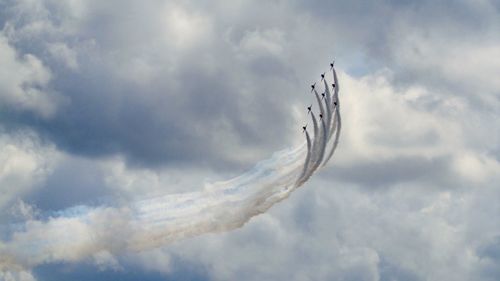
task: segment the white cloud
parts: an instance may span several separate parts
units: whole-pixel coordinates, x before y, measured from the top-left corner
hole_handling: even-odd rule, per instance
[[[140,167],[129,167],[122,158],[116,157],[101,161],[96,161],[95,165],[99,165],[104,172],[106,186],[117,194],[129,199],[148,198],[159,195],[199,191],[204,188],[206,183],[226,179],[213,172],[202,169],[183,167],[178,168],[172,167],[161,169],[151,169]]]
[[[244,54],[248,54],[252,56],[266,55],[274,57],[280,57],[284,51],[286,42],[282,31],[274,29],[269,29],[267,30],[260,30],[248,31],[243,37],[239,43],[240,52],[244,55]]]
[[[49,45],[48,49],[51,54],[54,58],[62,63],[70,69],[73,70],[77,70],[78,68],[77,54],[75,50],[70,48],[64,43],[54,43]]]
[[[115,257],[110,252],[106,251],[100,251],[92,255],[92,259],[94,264],[101,270],[105,270],[110,269],[117,271],[119,270],[123,270],[123,268],[119,263]]]
[[[198,14],[191,10],[185,8],[181,5],[169,4],[164,7],[165,13],[164,17],[165,27],[164,29],[165,33],[165,39],[175,47],[180,49],[189,48],[196,44],[207,43],[207,39],[210,39],[211,35],[211,23],[210,19],[202,14]]]
[[[0,69],[0,101],[4,110],[8,109],[22,111],[31,111],[44,118],[48,118],[55,114],[59,100],[58,96],[46,89],[51,78],[51,73],[38,58],[32,55],[28,54],[20,56],[12,46],[8,42],[7,38],[0,31],[0,64],[3,66]]]
[[[494,34],[498,34],[499,30],[494,28],[488,29],[481,33],[476,34],[469,40],[463,40],[463,34],[447,34],[440,30],[423,30],[411,28],[403,24],[396,28],[393,49],[394,60],[408,70],[416,72],[424,79],[432,80],[437,78],[442,80],[442,82],[452,84],[452,89],[456,89],[455,94],[469,96],[482,99],[487,103],[493,103],[497,108],[500,104],[494,97],[498,95],[500,83],[496,78],[500,68],[500,42]],[[434,75],[434,77],[424,77],[427,75]]]
[[[389,158],[400,155],[420,155],[433,156],[448,152],[460,147],[461,128],[460,124],[456,124],[443,116],[439,116],[439,112],[428,112],[421,110],[419,103],[435,94],[424,89],[418,88],[412,88],[399,91],[394,88],[389,81],[391,74],[382,72],[356,79],[343,74],[341,88],[343,112],[346,132],[343,136],[343,150],[352,153],[349,157],[350,161],[357,161],[353,154],[363,157],[376,158],[381,157]]]
[[[11,211],[12,216],[16,218],[16,219],[27,220],[31,220],[36,218],[40,213],[36,206],[31,205],[25,202],[18,198],[17,202],[13,205],[10,211]]]
[[[490,142],[488,146],[477,145],[478,135],[487,135],[485,128],[493,131],[496,124],[483,122],[481,126],[472,127],[468,115],[487,120],[489,114],[478,113],[476,109],[468,105],[463,99],[446,95],[432,88],[416,86],[401,88],[391,84],[392,72],[387,70],[357,78],[343,73],[341,77],[341,91],[343,124],[343,131],[338,151],[333,165],[338,169],[329,169],[332,179],[337,178],[365,184],[367,189],[378,187],[391,187],[402,182],[419,182],[424,185],[431,185],[436,189],[462,186],[471,187],[488,185],[500,171],[500,165],[497,158],[489,150],[496,145]],[[430,102],[433,107],[427,107]]]
[[[0,209],[4,208],[18,198],[22,198],[22,196],[29,192],[50,175],[53,167],[60,157],[58,153],[53,146],[42,145],[36,135],[28,131],[11,134],[13,135],[5,134],[0,135],[0,187],[1,191],[0,198]]]
[[[36,280],[30,272],[24,271],[14,272],[4,271],[0,271],[0,281],[36,281]]]

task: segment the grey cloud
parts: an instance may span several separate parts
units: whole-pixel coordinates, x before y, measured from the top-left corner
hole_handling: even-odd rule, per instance
[[[406,182],[417,182],[431,184],[438,182],[444,183],[450,179],[450,175],[453,174],[450,170],[451,160],[449,157],[444,157],[428,158],[416,156],[402,156],[391,159],[383,159],[346,166],[339,166],[333,167],[329,175],[331,179],[342,179],[349,182],[355,182],[370,189],[375,188],[385,188]],[[453,188],[457,185],[450,184]]]
[[[33,274],[39,281],[52,280],[115,280],[132,281],[140,279],[153,281],[188,280],[210,280],[205,275],[202,269],[195,264],[174,260],[175,269],[170,272],[164,273],[157,271],[147,271],[135,264],[127,264],[127,268],[119,270],[108,269],[96,270],[92,264],[88,263],[80,263],[76,265],[59,264],[43,265],[35,269]]]
[[[379,264],[380,277],[380,281],[405,280],[403,281],[414,281],[425,280],[421,278],[417,274],[409,270],[400,267],[397,263],[393,263],[389,262],[382,258]]]
[[[412,70],[412,65],[400,65],[391,48],[405,47],[395,42],[392,33],[399,25],[409,30],[425,32],[429,27],[443,24],[458,30],[465,26],[469,31],[476,19],[486,22],[492,18],[484,5],[473,6],[462,4],[450,5],[457,15],[448,15],[448,6],[400,1],[374,3],[348,2],[296,2],[290,7],[280,2],[266,4],[265,9],[246,2],[224,6],[220,3],[190,2],[158,9],[156,4],[138,5],[130,2],[120,3],[121,13],[110,13],[109,4],[84,5],[83,11],[50,1],[40,4],[47,10],[44,17],[32,15],[28,9],[23,10],[24,20],[16,20],[16,9],[2,17],[16,28],[17,35],[14,45],[21,51],[36,54],[54,73],[53,88],[71,100],[53,120],[41,121],[29,114],[4,116],[8,123],[35,128],[65,150],[75,154],[93,156],[125,154],[132,163],[148,166],[171,163],[206,163],[212,165],[242,164],[236,159],[220,151],[228,149],[218,141],[223,137],[234,152],[244,149],[253,150],[261,157],[280,147],[285,139],[274,136],[287,136],[295,129],[293,120],[287,116],[288,106],[301,97],[304,82],[296,78],[304,73],[311,73],[311,65],[332,55],[332,49],[348,58],[356,50],[365,58],[364,67],[394,67],[397,82],[405,80],[402,74],[412,72],[413,83],[422,82],[434,88],[446,86],[451,92],[455,86],[445,82],[448,78],[433,82],[429,80],[443,75],[433,75],[427,80],[421,70]],[[179,40],[164,21],[164,13],[179,8],[203,24],[202,43],[184,48],[177,46]],[[72,71],[63,66],[58,58],[53,58],[48,46],[58,45],[62,40],[76,55],[79,71]],[[24,32],[29,16],[48,23],[49,37]],[[329,28],[327,32],[310,29],[324,24]],[[433,33],[451,36],[444,27]],[[163,38],[157,37],[165,31],[169,37]],[[412,20],[422,24],[408,26]],[[243,164],[248,164],[259,158],[254,157]],[[298,64],[304,70],[294,70]],[[322,44],[318,44],[316,37],[321,38]],[[304,59],[309,56],[313,59],[308,62]]]
[[[156,19],[162,18],[152,5],[124,5],[126,11],[113,18],[101,13],[107,8],[99,6],[88,11],[89,17],[75,24],[76,30],[58,33],[53,37],[38,36],[23,38],[23,22],[11,22],[19,34],[15,41],[16,47],[27,52],[32,52],[41,57],[55,74],[50,85],[70,100],[53,119],[40,120],[31,114],[4,113],[4,122],[11,126],[27,126],[35,129],[54,142],[62,149],[78,155],[100,156],[119,153],[127,156],[134,164],[153,165],[177,162],[220,163],[227,162],[238,164],[237,160],[228,153],[221,156],[220,150],[229,147],[218,140],[223,137],[235,147],[244,145],[248,149],[266,148],[258,154],[265,155],[279,147],[284,139],[273,137],[286,135],[293,121],[287,117],[286,108],[281,105],[283,100],[291,98],[292,89],[283,79],[278,83],[271,78],[266,84],[257,84],[257,79],[265,75],[261,70],[266,70],[277,78],[290,76],[289,71],[281,59],[259,55],[246,61],[234,56],[233,46],[222,40],[228,26],[220,26],[208,39],[214,41],[206,46],[197,46],[191,51],[182,50],[170,45],[167,38],[165,42],[156,42],[155,36],[161,23],[148,21],[143,15]],[[46,54],[46,44],[58,44],[59,40],[69,41],[72,50],[77,52],[79,70],[69,70]],[[143,61],[153,71],[146,81],[135,80],[136,60]],[[48,17],[45,21],[54,26],[61,24],[60,28],[70,28],[74,26],[60,19]],[[58,6],[50,3],[47,7],[49,13]],[[273,124],[286,124],[286,126],[269,126]],[[207,72],[212,65],[216,68]]]
[[[91,2],[82,10],[54,1],[39,2],[52,12],[36,14],[24,7],[20,18],[11,8],[17,1],[0,1],[0,23],[6,35],[16,27],[8,42],[21,54],[33,54],[53,74],[48,86],[69,99],[51,119],[40,120],[31,112],[1,111],[1,122],[11,132],[28,126],[62,150],[92,160],[57,168],[40,190],[26,197],[48,210],[117,193],[104,184],[100,167],[90,167],[110,155],[124,155],[131,165],[150,167],[164,165],[187,171],[194,165],[231,174],[287,145],[297,129],[296,117],[290,115],[292,105],[308,103],[307,84],[323,71],[325,61],[335,55],[340,68],[358,77],[389,69],[388,81],[394,91],[388,98],[404,96],[413,85],[431,94],[411,100],[410,108],[436,118],[416,123],[427,125],[446,121],[462,132],[453,139],[436,130],[408,136],[398,122],[390,126],[378,119],[373,122],[380,131],[363,139],[363,145],[384,147],[390,156],[380,159],[373,155],[344,156],[352,161],[337,159],[323,172],[322,176],[266,215],[255,218],[244,228],[230,233],[196,238],[153,253],[143,253],[148,259],[131,255],[130,262],[153,271],[165,270],[162,262],[173,256],[206,272],[213,280],[305,280],[309,279],[408,280],[498,280],[498,180],[497,166],[490,167],[486,160],[498,163],[499,140],[498,55],[499,1],[464,2],[450,1],[292,1],[253,2],[246,1],[183,1],[178,7],[198,19],[206,28],[194,44],[180,42],[162,19],[169,18],[155,5],[125,1]],[[380,110],[375,105],[365,110],[356,102],[342,108],[347,126],[339,148],[340,156],[346,151],[349,131],[370,130],[370,126],[358,128],[352,120]],[[63,43],[75,56],[78,68],[71,68],[52,48]],[[43,30],[35,31],[22,27],[33,19],[50,24]],[[458,172],[456,159],[471,154],[477,162],[466,162]],[[40,269],[38,276],[42,281],[53,276],[49,270]],[[64,189],[72,182],[67,174],[77,180],[76,191]],[[401,113],[388,116],[407,121],[406,108]],[[348,99],[352,89],[344,88],[340,98]],[[142,190],[138,184],[134,195],[148,189],[148,182]],[[483,179],[477,182],[466,177],[471,174]],[[108,278],[107,272],[91,278]],[[427,150],[445,151],[426,155]],[[200,176],[194,172],[185,177]]]
[[[412,85],[424,85],[443,94],[463,97],[480,109],[489,109],[498,108],[498,101],[489,105],[490,95],[498,96],[498,84],[494,78],[500,67],[497,58],[500,54],[498,33],[500,29],[498,1],[468,2],[444,1],[379,1],[375,2],[357,1],[294,1],[298,8],[327,26],[332,37],[343,38],[337,42],[332,42],[338,51],[358,49],[366,56],[365,63],[368,67],[381,68],[388,67],[394,71],[394,84],[405,87]]]
[[[97,166],[93,162],[82,159],[74,159],[60,162],[54,169],[50,176],[33,191],[24,198],[27,202],[46,212],[53,212],[69,208],[76,205],[89,204],[99,204],[94,200],[104,200],[112,194],[104,181],[105,178],[104,171]]]
[[[28,36],[23,33],[25,21],[9,21],[14,28],[12,41],[19,50],[33,53],[42,59],[54,74],[51,84],[56,91],[68,98],[69,102],[61,108],[59,114],[48,120],[40,120],[32,114],[4,113],[4,122],[11,126],[26,126],[36,129],[42,135],[53,141],[62,149],[78,155],[100,156],[119,153],[127,156],[132,164],[151,165],[182,162],[219,164],[223,163],[242,164],[230,154],[228,150],[254,149],[262,157],[281,147],[284,139],[274,137],[287,135],[294,122],[286,113],[297,92],[293,75],[283,59],[266,53],[257,54],[263,50],[242,50],[239,42],[225,41],[224,37],[231,27],[223,24],[215,17],[209,19],[215,21],[213,31],[206,35],[209,44],[180,50],[168,37],[161,40],[155,37],[165,23],[156,21],[163,18],[155,5],[123,5],[123,12],[108,15],[106,5],[88,6],[88,17],[82,20],[68,19],[56,12],[59,6],[49,1],[45,8],[49,14],[55,10],[55,18],[42,19],[50,26],[57,26],[52,37],[34,34]],[[67,48],[76,54],[78,69],[68,69],[46,48],[58,44],[62,40],[68,43]],[[276,78],[262,84],[258,82],[262,77],[271,74]],[[231,139],[231,147],[218,141],[220,138]],[[143,64],[147,67],[144,73],[138,72]],[[259,158],[255,158],[243,164],[248,164]],[[187,13],[200,13],[188,9]],[[274,40],[270,37],[261,40]]]

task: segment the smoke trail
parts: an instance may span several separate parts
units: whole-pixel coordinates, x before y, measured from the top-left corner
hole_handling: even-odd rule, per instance
[[[324,83],[325,92],[326,96],[326,100],[327,108],[331,108],[332,103],[331,100],[331,93],[326,79],[323,79]]]
[[[307,147],[307,154],[303,169],[303,170],[300,176],[299,175],[299,179],[297,182],[301,184],[304,182],[302,181],[308,170],[310,164],[311,150],[311,142],[309,134],[306,129],[305,131]]]
[[[253,217],[268,210],[271,206],[285,199],[312,176],[322,162],[326,163],[330,158],[338,143],[340,128],[340,116],[337,105],[335,114],[322,115],[320,129],[313,111],[311,115],[314,127],[314,137],[312,141],[306,129],[306,143],[294,149],[287,149],[276,153],[269,159],[258,163],[253,169],[233,179],[208,185],[198,192],[167,195],[116,206],[103,206],[95,207],[79,206],[61,211],[56,215],[48,216],[43,219],[27,221],[21,225],[12,226],[4,241],[0,241],[0,270],[20,270],[44,263],[77,261],[103,253],[119,254],[129,251],[140,251],[155,248],[177,240],[206,233],[228,231],[242,226]],[[325,151],[332,133],[336,133],[331,153],[325,158]],[[337,129],[330,132],[328,124],[333,121]],[[315,92],[320,110],[324,114],[321,101]],[[333,97],[338,103],[338,94]]]
[[[327,137],[328,131],[327,131],[324,119],[321,120],[322,125],[321,136],[321,140],[318,153],[319,157],[316,161],[315,165],[314,166],[314,170],[316,170],[321,163],[323,159],[326,146],[327,142]]]
[[[325,112],[323,105],[323,103],[322,103],[318,93],[316,90],[317,89],[314,89],[314,93],[318,104],[319,105],[320,113],[323,119],[325,117],[325,113],[324,110]]]
[[[329,131],[328,138],[330,138],[333,131],[331,127],[332,119],[331,121],[332,116],[332,112],[331,111],[333,107],[331,106],[333,105],[332,103],[330,90],[328,85],[326,79],[323,79],[324,83],[325,95],[326,96],[325,101],[327,113],[327,128],[329,128]]]
[[[334,141],[330,150],[322,166],[326,165],[333,155],[338,145],[340,135],[341,127],[340,105],[340,101],[338,97],[339,88],[340,88],[336,71],[334,67],[332,67],[332,73],[335,87],[334,88],[334,101],[336,102],[335,109],[335,120],[334,125],[337,128],[333,129],[332,130],[332,134],[334,129],[336,134],[334,140]]]
[[[117,254],[131,250],[135,251],[150,249],[184,238],[211,232],[227,231],[241,226],[252,217],[266,211],[274,204],[284,199],[293,191],[298,175],[303,168],[305,145],[293,150],[285,150],[274,154],[271,159],[261,162],[253,169],[241,176],[229,181],[216,183],[199,192],[169,195],[133,203],[129,206],[88,208],[83,206],[65,211],[62,216],[49,218],[44,221],[28,221],[22,230],[12,234],[10,241],[0,247],[0,267],[15,268],[15,266],[30,267],[43,263],[62,261],[77,261],[103,251]]]
[[[315,163],[316,160],[318,156],[317,153],[317,148],[319,144],[320,139],[319,134],[319,127],[314,112],[311,112],[311,117],[313,124],[314,133],[313,140],[313,144],[311,149],[312,155],[311,162]]]
[[[333,153],[331,150],[327,160],[324,160],[323,165],[321,165],[321,162],[324,157],[325,150],[332,135],[336,132],[337,124],[336,120],[338,120],[337,115],[340,116],[338,111],[335,111],[336,115],[332,115],[330,108],[336,109],[336,108],[331,97],[331,93],[326,79],[323,79],[325,88],[325,99],[327,114],[327,126],[322,118],[322,133],[318,133],[319,130],[314,112],[311,112],[311,116],[314,126],[314,142],[311,151],[311,158],[305,163],[304,168],[305,173],[302,174],[297,182],[300,185],[307,181],[310,177],[320,165],[323,166],[327,163]],[[320,109],[320,113],[324,116],[324,111],[321,100],[316,90],[314,88],[315,97]],[[338,136],[335,136],[336,141],[335,148],[338,143]],[[339,83],[336,79],[334,83]],[[338,101],[338,96],[334,99]],[[306,138],[310,137],[307,133]],[[334,68],[332,68],[333,72]]]
[[[325,166],[333,155],[338,145],[339,141],[341,126],[341,117],[339,113],[338,107],[337,106],[335,117],[336,121],[335,124],[335,128],[331,129],[336,131],[334,141],[330,150],[327,157],[326,157],[324,162],[322,166]]]

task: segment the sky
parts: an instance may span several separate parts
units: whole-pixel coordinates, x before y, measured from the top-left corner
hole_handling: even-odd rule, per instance
[[[461,1],[302,1],[223,1],[37,0],[0,0],[0,228],[80,205],[98,206],[104,202],[141,199],[160,194],[172,194],[202,190],[205,183],[235,178],[275,152],[304,142],[301,128],[307,119],[306,108],[313,100],[308,88],[335,58],[339,78],[343,125],[338,149],[329,164],[285,200],[233,231],[200,235],[144,251],[102,252],[74,261],[49,262],[30,268],[0,270],[0,280],[153,280],[405,280],[500,280],[500,130],[500,2],[495,0]]]

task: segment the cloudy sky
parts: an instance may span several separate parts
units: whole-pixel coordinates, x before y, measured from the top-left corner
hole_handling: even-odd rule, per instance
[[[326,70],[331,59],[335,57],[341,85],[343,129],[338,150],[330,164],[290,197],[235,231],[190,238],[151,250],[116,254],[102,252],[78,261],[49,262],[32,268],[0,271],[0,280],[403,280],[500,280],[500,67],[500,2],[496,0],[460,1],[312,1],[298,0],[249,1],[192,1],[0,0],[0,222],[2,227],[82,204],[97,205],[104,201],[131,200],[151,195],[201,190],[203,183],[235,177],[278,150],[303,142],[300,126],[306,121],[305,107],[313,101],[307,86]]]

